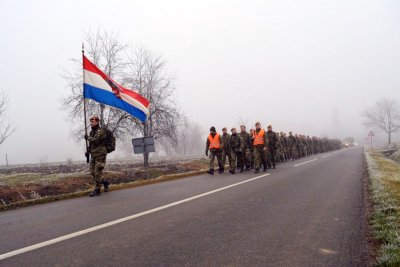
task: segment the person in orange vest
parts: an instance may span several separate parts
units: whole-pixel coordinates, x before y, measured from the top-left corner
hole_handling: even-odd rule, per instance
[[[260,122],[255,123],[256,128],[253,134],[254,159],[255,163],[255,173],[259,173],[260,166],[262,161],[264,167],[263,171],[266,172],[267,168],[267,159],[266,154],[268,147],[268,140],[267,135],[264,129],[261,128],[261,126]]]
[[[223,148],[222,140],[221,136],[217,133],[215,127],[211,127],[209,136],[207,137],[206,146],[206,156],[209,156],[210,160],[210,165],[208,173],[212,175],[214,174],[214,165],[215,157],[217,158],[219,169],[219,173],[223,173],[224,171],[224,166],[222,165],[222,161],[221,152]]]

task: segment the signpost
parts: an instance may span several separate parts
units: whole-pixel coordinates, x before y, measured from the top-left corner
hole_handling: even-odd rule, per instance
[[[375,134],[371,131],[369,131],[368,135],[370,138],[370,147],[372,150],[372,138],[374,135]]]
[[[154,137],[152,136],[148,136],[146,137],[136,138],[132,139],[132,143],[134,151],[134,154],[141,154],[146,153],[155,152],[155,146]],[[148,167],[149,166],[145,166],[146,175],[146,179],[148,179],[149,178]]]

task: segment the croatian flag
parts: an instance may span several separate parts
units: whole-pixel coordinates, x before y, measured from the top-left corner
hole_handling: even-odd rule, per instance
[[[84,80],[83,89],[84,98],[88,98],[103,104],[115,107],[124,111],[143,122],[145,122],[149,112],[149,101],[139,94],[118,84],[105,74],[95,65],[84,56],[83,57]]]

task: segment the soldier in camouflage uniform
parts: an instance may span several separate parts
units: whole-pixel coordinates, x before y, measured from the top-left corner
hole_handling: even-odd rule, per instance
[[[268,129],[266,133],[268,140],[268,154],[267,152],[268,158],[268,167],[269,167],[275,169],[276,167],[276,154],[279,144],[279,139],[277,133],[272,130],[272,126],[270,125],[266,128]]]
[[[295,159],[299,159],[302,155],[301,150],[302,152],[302,147],[299,135],[297,134],[295,134],[295,149],[293,151],[293,158]]]
[[[312,155],[313,153],[313,143],[310,137],[311,136],[307,136],[306,138],[307,146],[307,153],[308,155]]]
[[[225,168],[226,158],[227,156],[228,158],[228,162],[231,168],[231,161],[232,163],[231,156],[231,145],[230,147],[231,139],[231,135],[227,133],[227,128],[225,127],[222,129],[223,133],[221,137],[222,139],[222,148],[223,146],[222,153],[222,164]]]
[[[313,148],[313,154],[315,154],[319,153],[318,142],[317,137],[313,136],[312,138]]]
[[[288,160],[288,140],[286,134],[287,133],[282,132],[281,131],[280,136],[282,151],[282,161],[285,162]]]
[[[267,134],[264,129],[261,128],[261,125],[258,121],[255,126],[256,126],[256,129],[253,134],[254,157],[255,165],[255,173],[259,173],[259,168],[260,170],[261,163],[263,163],[264,169],[264,173],[267,169],[267,159],[266,154],[268,147],[268,139]]]
[[[299,135],[300,145],[301,156],[304,157],[308,156],[307,155],[306,143],[304,135]]]
[[[322,152],[327,152],[328,150],[329,142],[327,138],[325,137],[323,138],[322,139]]]
[[[232,153],[231,157],[230,170],[229,172],[233,174],[235,173],[235,167],[236,165],[238,169],[240,169],[241,174],[243,172],[244,168],[243,160],[243,156],[242,154],[244,150],[244,144],[243,139],[240,134],[237,134],[236,129],[237,128],[232,128],[231,131],[232,133],[230,141],[231,153]]]
[[[279,141],[277,146],[276,153],[276,163],[282,163],[283,161],[283,150],[282,141],[280,137],[280,135],[281,134],[277,133],[277,137]]]
[[[295,138],[290,130],[289,135],[287,138],[287,144],[288,156],[289,160],[294,160],[293,153],[294,153],[295,145]]]
[[[88,153],[90,154],[90,172],[95,182],[95,188],[93,192],[91,192],[89,196],[91,197],[100,195],[101,191],[101,186],[104,185],[104,191],[107,192],[109,188],[109,182],[103,178],[103,170],[106,164],[106,160],[107,152],[105,141],[107,136],[105,129],[101,128],[99,124],[99,118],[97,116],[90,118],[91,130],[89,136],[85,135],[85,138],[89,143]]]
[[[253,151],[254,153],[253,139],[253,135],[255,130],[252,127],[249,132],[251,141],[250,144],[251,142],[250,153],[250,169],[254,169],[254,156]]]
[[[240,126],[241,131],[240,134],[243,140],[244,146],[244,150],[242,154],[243,159],[241,160],[244,162],[245,166],[245,171],[249,171],[251,166],[251,156],[252,142],[250,134],[246,131],[246,128],[243,124],[242,126]]]

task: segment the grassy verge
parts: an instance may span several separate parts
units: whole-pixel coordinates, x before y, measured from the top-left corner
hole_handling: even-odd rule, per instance
[[[376,266],[400,266],[400,164],[393,161],[374,151],[370,151],[366,153],[366,158],[368,166],[368,171],[370,179],[370,187],[371,199],[373,203],[373,209],[371,219],[371,224],[374,236],[377,243],[376,252]]]
[[[93,184],[92,179],[88,171],[78,171],[74,168],[68,173],[57,173],[58,169],[39,169],[35,167],[30,169],[31,172],[20,172],[13,170],[7,173],[0,174],[0,211],[12,209],[19,207],[34,205],[60,200],[79,197],[87,195],[93,188]],[[108,179],[112,184],[110,188],[111,191],[129,188],[181,178],[201,174],[206,172],[207,161],[201,159],[178,163],[153,165],[149,169],[149,179],[145,179],[146,175],[142,167],[112,165],[108,166],[108,171],[104,172],[104,177]]]

